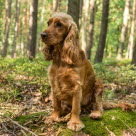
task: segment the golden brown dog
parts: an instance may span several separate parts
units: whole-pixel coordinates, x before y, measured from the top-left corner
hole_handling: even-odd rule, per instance
[[[53,121],[57,121],[61,115],[64,110],[63,105],[71,106],[71,116],[70,120],[67,124],[68,128],[76,131],[80,131],[84,126],[80,118],[81,107],[86,107],[84,108],[91,112],[90,117],[93,118],[101,118],[103,109],[102,106],[102,98],[103,86],[100,80],[96,79],[95,76],[94,71],[90,62],[86,57],[84,51],[80,48],[79,39],[79,33],[76,25],[71,16],[64,13],[54,13],[52,17],[49,20],[47,29],[41,33],[42,40],[45,44],[43,51],[46,60],[52,60],[52,64],[49,69],[49,78],[51,87],[53,103],[54,110],[50,116],[48,117],[48,121],[52,122]]]

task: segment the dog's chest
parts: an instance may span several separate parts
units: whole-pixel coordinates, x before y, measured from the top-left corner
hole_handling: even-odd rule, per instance
[[[66,67],[57,67],[53,65],[53,66],[50,67],[49,73],[49,77],[52,90],[56,95],[59,99],[63,100],[64,99],[69,99],[77,89],[78,88],[79,78],[77,73],[75,69]]]

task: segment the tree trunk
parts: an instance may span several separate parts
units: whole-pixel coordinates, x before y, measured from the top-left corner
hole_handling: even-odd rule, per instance
[[[94,28],[95,14],[95,0],[91,0],[90,3],[90,19],[89,32],[89,38],[88,45],[86,49],[87,58],[90,59],[91,57],[91,50],[93,46],[93,42]]]
[[[79,19],[81,20],[82,19],[82,15],[83,5],[83,0],[80,0],[80,4],[79,11]],[[81,25],[80,23],[79,26]]]
[[[136,18],[136,0],[134,0],[133,3],[133,13],[132,17],[131,30],[130,34],[128,47],[127,51],[126,58],[132,59],[133,54],[134,40],[135,28],[136,22],[135,24]]]
[[[72,16],[73,19],[76,23],[79,29],[79,21],[80,7],[80,0],[68,0],[68,14]]]
[[[124,45],[125,45],[126,37],[126,35],[128,26],[129,14],[130,0],[126,0],[126,2],[124,10],[123,21],[121,33],[120,46],[118,52],[117,58],[120,59],[124,58],[123,57]]]
[[[42,8],[40,21],[39,24],[40,28],[39,26],[39,31],[42,32],[43,31],[43,27],[45,22],[44,21],[44,15],[46,10],[45,9],[45,5],[41,5],[43,6],[40,8]],[[37,51],[36,49],[37,53],[39,53],[40,50],[40,53],[43,47],[40,46],[41,38],[40,34],[36,37],[38,37],[37,40],[38,38],[37,45]],[[43,1],[45,2],[46,0]]]
[[[86,52],[87,41],[88,39],[87,40],[88,35],[87,30],[88,16],[89,1],[90,0],[85,0],[87,1],[83,1],[83,8],[82,15],[82,19],[81,23],[82,21],[81,25],[82,23],[81,28],[81,38],[82,42],[81,40],[82,44],[82,49]]]
[[[133,47],[133,51],[132,60],[132,65],[133,63],[136,67],[136,0],[134,0],[134,2],[133,7],[134,5],[133,10],[134,24],[134,36],[133,34],[134,38],[133,36],[134,40],[133,38],[134,42],[133,45],[134,43]]]
[[[59,0],[53,0],[53,12],[56,12],[58,8],[59,2]]]
[[[2,45],[3,43],[2,53],[2,57],[6,57],[8,48],[8,43],[9,45],[8,41],[10,29],[11,19],[11,10],[12,0],[7,0],[5,4],[5,18],[4,33],[4,37],[3,41]]]
[[[29,54],[29,59],[32,60],[33,60],[34,57],[35,59],[36,51],[36,41],[37,37],[36,39],[37,35],[37,20],[38,6],[38,0],[32,0],[32,3],[30,7],[30,20],[29,24],[30,30],[29,28],[29,33],[28,38],[29,36],[28,41],[29,53],[28,56]]]
[[[101,29],[99,41],[98,47],[96,52],[95,61],[97,63],[98,63],[102,62],[104,53],[104,50],[106,42],[106,38],[108,26],[108,22],[109,8],[109,0],[103,0],[103,9],[102,14]]]
[[[16,57],[16,47],[17,41],[16,43],[18,34],[18,30],[19,24],[18,26],[19,20],[19,16],[20,12],[19,14],[19,8],[20,0],[16,0],[16,11],[15,20],[14,33],[14,37],[12,47],[12,53],[11,54],[12,58]]]
[[[136,66],[136,41],[133,48],[133,50],[132,63],[133,64]]]
[[[22,44],[21,48],[22,46],[22,52],[24,56],[27,56],[29,53],[29,42],[30,28],[30,13],[31,15],[29,8],[30,10],[30,6],[31,4],[28,0],[24,0],[26,1],[23,3],[27,5],[25,9],[23,11],[24,17],[23,15],[22,22],[22,26],[23,24],[22,29],[23,27],[22,33],[24,36],[23,35],[24,39],[23,37],[21,44]]]

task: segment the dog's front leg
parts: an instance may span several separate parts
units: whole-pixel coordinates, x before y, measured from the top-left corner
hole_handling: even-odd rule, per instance
[[[50,123],[54,121],[58,121],[59,117],[60,117],[61,107],[61,101],[58,99],[57,98],[55,94],[53,92],[52,96],[53,102],[53,107],[54,109],[52,113],[45,121],[45,123]]]
[[[80,105],[82,94],[81,90],[78,92],[73,94],[72,103],[71,120],[70,118],[70,120],[67,124],[68,128],[75,131],[80,131],[84,126],[84,125],[80,119],[80,115],[81,109]]]

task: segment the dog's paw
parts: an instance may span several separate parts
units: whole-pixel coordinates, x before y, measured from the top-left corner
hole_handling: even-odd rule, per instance
[[[90,113],[90,118],[94,119],[98,119],[102,118],[102,113],[99,111],[92,111],[91,115]]]
[[[77,121],[72,122],[74,121],[69,121],[67,124],[68,129],[70,129],[74,131],[79,131],[83,128],[85,127],[83,123],[80,121],[75,122]]]
[[[50,124],[55,121],[57,122],[59,119],[59,118],[58,114],[54,114],[54,112],[51,116],[47,117],[46,118],[44,122],[46,124]]]

